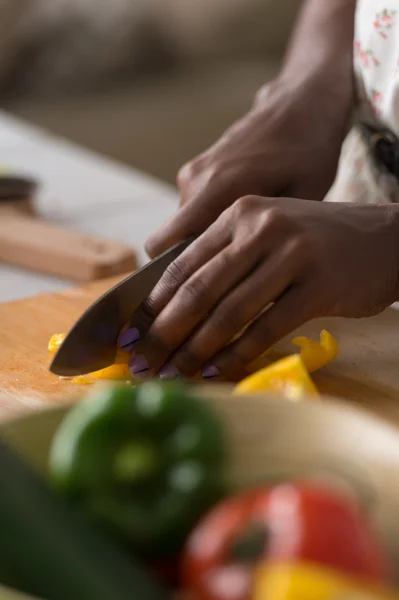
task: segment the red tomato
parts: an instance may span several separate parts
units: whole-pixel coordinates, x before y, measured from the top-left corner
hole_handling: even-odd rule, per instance
[[[291,562],[305,561],[320,564],[358,578],[376,582],[387,581],[380,548],[356,507],[345,498],[334,494],[329,490],[310,485],[299,486],[287,484],[272,488],[247,491],[225,501],[216,506],[197,527],[188,540],[182,560],[181,573],[183,586],[192,592],[195,600],[249,600],[251,596],[253,569],[260,562],[284,561]]]

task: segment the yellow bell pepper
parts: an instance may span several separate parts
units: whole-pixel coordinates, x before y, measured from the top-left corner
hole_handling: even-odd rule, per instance
[[[256,572],[251,600],[365,600],[399,600],[399,596],[388,590],[383,590],[349,578],[337,572],[310,564],[300,563],[298,564],[279,564],[260,567]]]
[[[63,333],[56,333],[51,336],[51,337],[48,343],[48,350],[50,354],[54,354],[56,353],[63,342],[67,334]]]
[[[128,365],[130,361],[131,357],[131,353],[121,349],[118,349],[117,352],[115,360],[115,364],[121,364]]]
[[[239,395],[256,394],[268,392],[274,393],[295,401],[307,396],[318,396],[318,391],[311,379],[301,358],[297,353],[282,359],[249,376],[237,384],[234,390],[234,395]]]
[[[83,385],[88,385],[93,383],[98,380],[110,380],[131,381],[132,377],[128,364],[114,364],[110,366],[92,373],[77,376],[72,379],[72,384]]]
[[[325,366],[334,360],[338,354],[338,345],[334,337],[327,331],[322,330],[320,336],[320,341],[318,342],[304,336],[297,337],[292,340],[292,343],[300,348],[300,356],[308,371],[311,373]]]
[[[98,380],[109,380],[130,381],[133,379],[128,366],[130,354],[122,350],[118,350],[114,364],[108,367],[89,374],[77,376],[72,379],[72,384],[83,385],[88,385],[94,383]],[[66,333],[57,333],[52,335],[48,343],[48,349],[51,354],[55,354],[66,337]]]

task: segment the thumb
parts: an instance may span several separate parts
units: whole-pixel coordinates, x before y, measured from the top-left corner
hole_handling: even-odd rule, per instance
[[[145,249],[150,258],[154,258],[174,245],[187,238],[193,235],[199,234],[206,230],[231,203],[235,198],[232,200],[225,194],[220,189],[216,192],[212,192],[208,189],[198,195],[192,200],[181,206],[175,214],[170,218],[156,231],[150,236],[145,245]]]

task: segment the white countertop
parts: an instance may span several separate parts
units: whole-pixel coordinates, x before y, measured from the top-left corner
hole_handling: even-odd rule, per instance
[[[38,212],[44,217],[66,227],[130,243],[138,249],[141,264],[146,260],[143,244],[152,231],[174,212],[177,205],[177,191],[169,186],[139,172],[96,155],[17,120],[0,111],[0,169],[20,172],[37,178],[42,185],[37,199]],[[0,302],[44,292],[50,292],[73,284],[69,282],[0,264]]]

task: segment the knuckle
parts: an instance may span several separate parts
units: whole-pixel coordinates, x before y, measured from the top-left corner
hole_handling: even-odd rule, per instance
[[[157,299],[150,295],[141,305],[140,316],[141,326],[148,330],[159,313],[159,308],[158,304]]]
[[[161,281],[163,286],[168,290],[172,289],[176,289],[182,285],[186,279],[188,274],[186,262],[179,257],[178,257],[166,269]]]
[[[179,188],[181,188],[191,184],[194,180],[209,168],[210,159],[208,150],[197,156],[183,165],[179,170],[177,176],[177,181]]]
[[[278,206],[271,206],[268,210],[264,212],[262,223],[265,228],[270,226],[279,228],[287,223],[288,218]]]
[[[181,167],[178,172],[177,177],[177,183],[180,189],[181,188],[188,184],[194,176],[195,172],[195,160],[188,162]]]
[[[257,91],[254,98],[254,104],[255,106],[263,102],[267,97],[270,93],[270,84],[266,84],[266,85],[261,86]]]
[[[172,298],[176,292],[182,285],[189,275],[189,267],[186,261],[179,257],[168,266],[161,278],[154,288],[144,304],[144,308],[149,316],[159,314],[160,312]]]
[[[185,344],[178,352],[174,358],[174,364],[180,373],[184,375],[191,376],[196,374],[200,368],[202,360],[190,346],[189,344]]]
[[[185,191],[189,190],[192,192],[198,193],[207,188],[224,192],[232,186],[230,169],[210,154],[204,154],[183,166],[178,173],[177,180],[178,186],[181,191]]]
[[[205,284],[200,276],[192,276],[181,288],[182,304],[189,304],[194,311],[200,311],[204,309],[204,307],[209,307],[212,303],[211,293],[209,287]]]
[[[254,207],[258,202],[258,198],[253,195],[245,195],[235,201],[233,206],[234,210],[234,213],[237,218],[240,218],[247,215],[252,211]]]
[[[287,215],[281,207],[274,205],[263,211],[257,223],[257,230],[258,234],[263,234],[271,231],[285,233],[291,233],[297,230],[297,225],[291,216]]]

